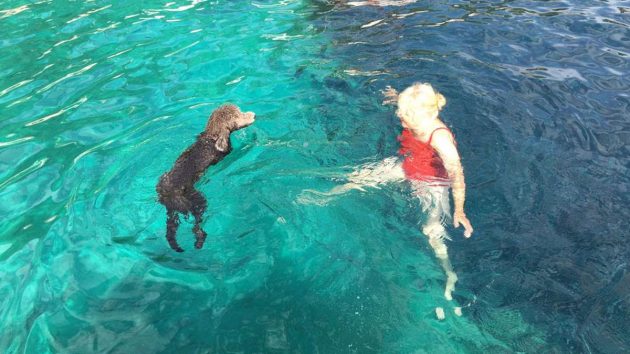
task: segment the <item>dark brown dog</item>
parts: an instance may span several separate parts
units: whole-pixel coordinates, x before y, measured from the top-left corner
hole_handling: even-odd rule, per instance
[[[212,113],[204,131],[198,135],[196,141],[177,159],[173,168],[161,176],[156,188],[160,202],[167,208],[167,228],[166,237],[170,247],[178,252],[183,252],[176,239],[176,232],[180,222],[178,212],[187,216],[190,212],[194,216],[195,222],[193,229],[196,237],[195,248],[200,249],[203,245],[207,235],[200,225],[207,206],[206,199],[194,186],[208,167],[217,163],[231,152],[230,136],[232,132],[250,125],[255,121],[255,114],[251,112],[243,112],[235,105],[228,104],[220,107]]]

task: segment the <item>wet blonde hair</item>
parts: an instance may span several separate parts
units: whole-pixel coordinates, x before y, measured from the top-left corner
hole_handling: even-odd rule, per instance
[[[437,117],[439,112],[446,104],[446,100],[444,96],[433,88],[431,84],[425,83],[415,83],[399,94],[397,103],[398,107],[397,114],[404,120],[428,119],[433,119]]]

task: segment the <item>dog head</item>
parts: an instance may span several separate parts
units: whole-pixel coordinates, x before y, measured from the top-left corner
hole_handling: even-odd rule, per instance
[[[255,114],[252,112],[243,112],[235,105],[229,103],[218,108],[212,113],[206,126],[205,132],[216,141],[215,146],[218,150],[223,152],[227,151],[229,143],[229,136],[231,132],[241,129],[250,125],[255,121]]]

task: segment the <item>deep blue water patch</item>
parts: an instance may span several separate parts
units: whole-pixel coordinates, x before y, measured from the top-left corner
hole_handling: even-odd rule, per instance
[[[386,7],[337,5],[322,14],[319,20],[333,35],[334,47],[326,54],[344,62],[343,71],[358,79],[367,95],[374,95],[387,84],[400,89],[415,81],[433,82],[450,99],[443,116],[458,138],[469,187],[468,203],[477,227],[475,242],[453,244],[454,264],[462,269],[462,285],[480,298],[475,315],[479,320],[499,309],[516,311],[547,334],[546,341],[561,351],[621,352],[627,350],[629,302],[627,229],[623,226],[628,217],[628,74],[628,3],[511,1],[507,2],[431,2]],[[514,336],[509,329],[502,329],[502,335]]]

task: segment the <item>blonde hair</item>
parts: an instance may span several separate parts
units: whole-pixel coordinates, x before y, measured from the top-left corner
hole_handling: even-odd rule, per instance
[[[419,118],[425,119],[427,118],[437,118],[439,111],[446,105],[446,100],[444,96],[433,88],[431,84],[427,83],[415,83],[399,94],[398,99],[398,108],[397,112],[400,117],[406,120],[413,120]]]

